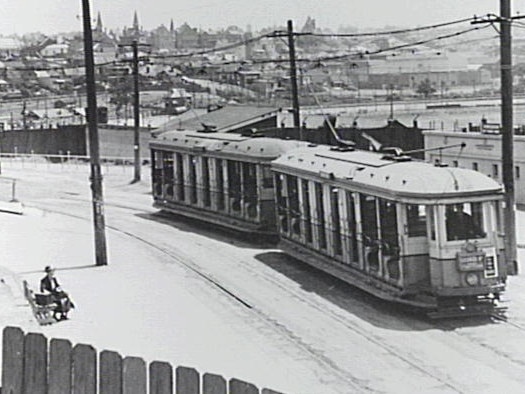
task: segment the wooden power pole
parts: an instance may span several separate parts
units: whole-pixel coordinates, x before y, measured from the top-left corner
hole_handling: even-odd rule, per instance
[[[94,62],[93,51],[93,44],[89,4],[89,0],[82,0],[83,20],[85,61],[86,77],[87,111],[90,156],[92,201],[94,220],[96,266],[107,265],[107,259],[105,229],[104,208],[102,186],[102,177],[100,165],[99,145],[97,123],[97,109]]]
[[[132,44],[133,52],[133,65],[134,87],[134,175],[133,182],[139,182],[141,179],[141,167],[140,144],[140,103],[139,80],[138,53],[138,45],[137,40],[133,40]]]
[[[291,85],[294,127],[301,133],[299,100],[298,98],[297,75],[294,38],[293,31],[293,24],[291,20],[288,20],[287,24],[288,42],[289,50],[290,72]]]
[[[513,121],[513,102],[512,69],[511,26],[511,9],[510,0],[500,0],[500,53],[501,83],[501,107],[502,133],[502,171],[503,183],[505,190],[505,198],[504,221],[505,243],[507,254],[507,269],[508,273],[513,275],[517,274],[516,230],[515,207],[514,170],[513,144],[514,140]]]

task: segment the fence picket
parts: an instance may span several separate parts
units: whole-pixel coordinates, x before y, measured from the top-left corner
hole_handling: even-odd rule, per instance
[[[226,380],[222,376],[214,374],[206,373],[203,376],[203,394],[227,394],[227,389]]]
[[[145,394],[173,394],[175,389],[175,394],[200,394],[201,378],[197,369],[180,366],[175,369],[175,382],[172,365],[166,362],[154,361],[147,365],[143,359],[138,357],[121,357],[119,353],[105,350],[100,353],[100,364],[97,371],[97,350],[90,345],[78,344],[73,347],[70,341],[63,339],[50,339],[49,344],[49,365],[48,361],[48,340],[43,334],[31,333],[25,334],[19,327],[5,327],[3,331],[2,370],[0,393],[5,394]],[[202,394],[283,394],[266,388],[261,391],[253,384],[233,378],[227,382],[221,375],[206,373],[202,377]],[[101,377],[98,382],[99,389],[97,392],[97,376]]]
[[[24,337],[23,331],[17,327],[5,327],[3,331],[2,358],[2,394],[22,394],[23,374]]]
[[[153,361],[149,367],[149,394],[173,394],[173,368],[169,363],[157,361]]]
[[[123,361],[123,390],[125,394],[147,394],[147,381],[146,364],[144,360],[138,357],[125,357]]]
[[[118,352],[104,350],[100,353],[99,380],[99,394],[123,394],[122,379],[122,358]]]
[[[23,393],[28,394],[46,394],[47,390],[47,339],[44,335],[35,333],[30,333],[26,335],[24,345],[24,366]]]
[[[259,392],[258,388],[254,385],[250,383],[246,382],[233,378],[229,380],[229,394],[259,394]]]
[[[193,368],[179,366],[176,369],[176,385],[175,383],[176,394],[200,394],[200,377],[198,372]]]
[[[71,375],[72,361],[71,357],[72,347],[70,341],[63,339],[50,339],[49,358],[48,383],[48,394],[54,394],[71,393]]]
[[[74,346],[72,354],[72,394],[96,394],[97,364],[97,352],[92,346],[83,344],[78,344]]]

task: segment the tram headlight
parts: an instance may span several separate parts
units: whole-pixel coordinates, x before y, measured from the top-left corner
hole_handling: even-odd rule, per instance
[[[472,272],[466,274],[465,279],[466,283],[470,286],[475,286],[479,284],[479,278],[477,274]]]

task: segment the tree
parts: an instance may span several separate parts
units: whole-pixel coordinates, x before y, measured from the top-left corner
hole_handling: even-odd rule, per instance
[[[424,79],[426,80],[421,81],[418,85],[416,89],[416,93],[422,95],[426,98],[428,98],[428,97],[436,92],[436,90],[432,85],[432,84],[428,78]]]

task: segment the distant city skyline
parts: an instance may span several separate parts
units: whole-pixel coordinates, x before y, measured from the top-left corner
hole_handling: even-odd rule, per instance
[[[189,2],[161,0],[150,2],[135,0],[91,0],[91,13],[94,20],[100,11],[105,29],[117,29],[132,25],[134,11],[138,13],[140,25],[146,30],[150,30],[163,24],[168,27],[172,18],[176,27],[186,22],[192,26],[204,29],[216,29],[236,25],[243,29],[250,25],[253,30],[258,30],[263,27],[284,26],[290,18],[296,28],[300,28],[309,16],[315,19],[318,27],[336,29],[341,26],[353,26],[361,29],[394,26],[412,27],[465,18],[475,15],[481,16],[490,13],[499,13],[499,0],[420,0],[412,1],[402,0],[260,0],[253,2],[242,0],[193,0]],[[1,17],[0,22],[0,34],[5,35],[39,32],[50,34],[62,32],[81,31],[82,27],[81,14],[81,0],[0,0]],[[525,0],[511,0],[513,14],[525,13]]]

